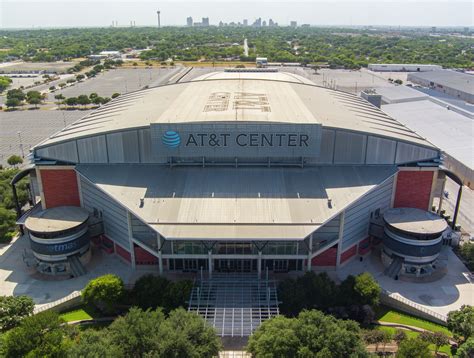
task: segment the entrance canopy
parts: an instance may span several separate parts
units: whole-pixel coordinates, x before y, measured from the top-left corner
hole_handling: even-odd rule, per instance
[[[337,214],[394,174],[397,169],[393,166],[329,166],[298,168],[173,167],[137,164],[133,165],[79,165],[75,168],[81,175],[158,232],[167,240],[188,240],[192,239],[207,240],[302,240]]]

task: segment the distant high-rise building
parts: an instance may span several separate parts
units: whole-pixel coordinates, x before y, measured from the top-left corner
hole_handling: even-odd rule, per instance
[[[243,21],[243,26],[248,26],[248,21],[249,20],[245,19]]]
[[[261,27],[262,22],[261,18],[258,18],[258,20],[257,18],[253,24],[254,27]]]
[[[263,20],[262,25],[264,27],[266,27],[267,24],[265,20]]]
[[[193,25],[193,19],[190,15],[188,18],[187,16],[186,23],[188,27],[192,27]]]
[[[209,26],[209,18],[207,17],[203,17],[202,20],[202,26]]]
[[[221,27],[225,26],[223,25],[225,24],[221,21],[220,21],[218,26]]]
[[[274,25],[274,22],[270,17],[268,25],[271,27],[275,26]]]
[[[431,28],[431,32],[433,33],[436,33],[437,29],[436,26],[434,26]]]
[[[297,26],[297,21],[291,21],[290,23],[290,27],[296,28]]]

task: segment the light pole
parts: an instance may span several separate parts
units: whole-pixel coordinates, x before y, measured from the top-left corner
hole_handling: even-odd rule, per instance
[[[19,131],[17,132],[19,139],[19,146],[21,153],[23,159],[24,157],[24,152],[22,140],[21,133],[21,131]]]

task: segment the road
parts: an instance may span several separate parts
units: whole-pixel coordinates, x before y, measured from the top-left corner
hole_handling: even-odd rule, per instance
[[[460,207],[458,216],[457,220],[457,224],[460,224],[463,230],[467,232],[471,235],[474,235],[474,191],[463,185]],[[447,179],[445,189],[449,194],[448,199],[444,198],[443,201],[442,208],[445,209],[447,214],[451,215],[452,219],[454,216],[454,212],[458,190],[459,186],[455,182],[450,179]]]

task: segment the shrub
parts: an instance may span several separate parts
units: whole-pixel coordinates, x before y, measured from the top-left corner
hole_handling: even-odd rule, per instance
[[[124,284],[121,278],[112,274],[108,274],[92,280],[89,282],[82,293],[82,296],[84,303],[93,305],[104,313],[110,314],[115,312],[116,305],[120,302],[124,294]]]

